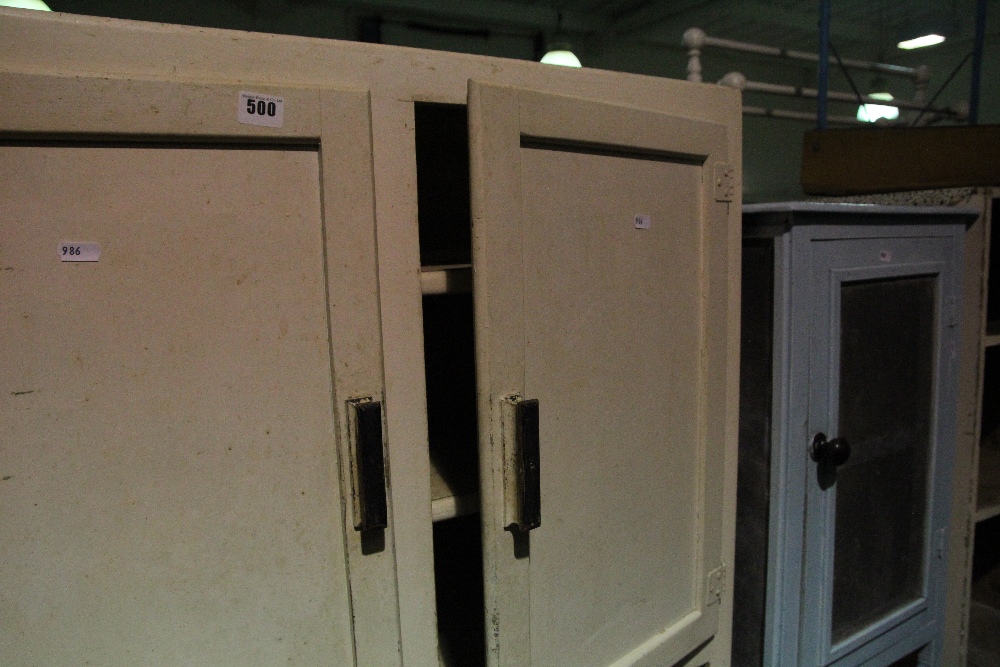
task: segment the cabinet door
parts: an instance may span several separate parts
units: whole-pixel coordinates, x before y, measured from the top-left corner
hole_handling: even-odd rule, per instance
[[[728,296],[732,254],[739,253],[728,203],[716,200],[713,173],[726,160],[727,128],[659,113],[472,82],[469,102],[473,197],[473,256],[488,650],[491,665],[669,665],[706,643],[717,631],[722,580],[723,514],[733,510],[722,503],[726,426],[735,414],[728,402],[738,369],[730,348],[737,318]]]
[[[0,578],[3,582],[0,664],[100,665],[399,664],[392,530],[362,534],[355,530],[348,427],[349,399],[382,400],[380,325],[377,306],[368,101],[365,93],[266,88],[263,92],[282,99],[282,127],[240,123],[241,89],[148,82],[3,75],[1,86],[11,98],[0,113],[0,207],[3,211],[0,284],[3,394],[0,400]],[[264,120],[276,124],[265,103]]]
[[[839,240],[805,228],[811,238],[799,238],[797,248],[810,273],[797,308],[809,318],[802,331],[809,331],[808,441],[792,451],[809,459],[805,464],[806,527],[800,665],[856,665],[881,655],[875,663],[886,664],[933,641],[941,620],[946,559],[944,554],[955,431],[957,316],[961,243],[961,226],[882,232],[868,229]],[[930,646],[927,659],[940,647]]]

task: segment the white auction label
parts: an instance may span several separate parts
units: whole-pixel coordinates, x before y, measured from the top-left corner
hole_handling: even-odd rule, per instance
[[[651,217],[647,215],[634,215],[634,225],[636,229],[650,229],[651,225]]]
[[[241,91],[239,94],[237,119],[239,123],[279,128],[283,126],[283,98],[271,95]]]
[[[101,252],[100,244],[96,242],[61,242],[58,247],[58,253],[61,261],[66,262],[98,262]]]

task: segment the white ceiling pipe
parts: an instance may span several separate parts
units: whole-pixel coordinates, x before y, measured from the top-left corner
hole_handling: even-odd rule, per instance
[[[790,85],[751,81],[739,72],[731,72],[717,82],[722,85],[747,91],[814,99],[818,97],[818,91],[813,88],[798,87]],[[855,103],[859,101],[857,96],[852,93],[831,91],[827,94],[829,99],[844,102]],[[924,111],[925,105],[919,102],[893,99],[891,105],[900,108]],[[872,104],[886,104],[885,100],[862,95],[861,102]],[[950,115],[961,115],[953,109],[939,108],[932,108],[928,111]]]
[[[815,122],[815,113],[784,110],[764,107],[746,106],[742,107],[743,114],[785,119]],[[858,121],[856,117],[835,115],[828,115],[827,119],[829,123],[833,124],[856,125],[867,125],[869,124]]]
[[[693,80],[690,75],[692,68],[691,59],[693,50],[697,51],[696,57],[707,46],[755,54],[814,62],[820,61],[818,54],[750,43],[708,36],[702,29],[694,27],[685,31],[682,40],[683,45],[689,49],[689,80]],[[842,62],[845,67],[890,75],[907,77],[918,81],[929,78],[929,72],[925,65],[915,68],[843,58]],[[701,70],[699,61],[695,67],[700,75]],[[830,62],[836,62],[832,57]]]

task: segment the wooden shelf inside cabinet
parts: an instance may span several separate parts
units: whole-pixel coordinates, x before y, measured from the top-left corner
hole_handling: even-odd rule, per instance
[[[421,268],[421,287],[423,295],[450,294],[466,294],[472,292],[472,273],[471,264],[454,264],[456,265],[428,266]]]
[[[478,484],[479,472],[476,436],[474,351],[471,302],[472,282],[471,263],[424,266],[421,270],[421,287],[424,298],[425,360],[427,374],[429,445],[431,476],[432,517],[435,522],[479,512]]]
[[[432,521],[437,522],[479,512],[478,481],[478,472],[473,459],[457,460],[452,458],[438,457],[431,455],[431,475]]]
[[[984,340],[984,344],[986,348],[1000,346],[1000,321],[991,321],[987,323],[986,330],[986,335]]]
[[[977,523],[1000,515],[1000,448],[984,441],[980,448],[979,457],[977,504],[975,519]],[[994,439],[1000,439],[995,434]]]

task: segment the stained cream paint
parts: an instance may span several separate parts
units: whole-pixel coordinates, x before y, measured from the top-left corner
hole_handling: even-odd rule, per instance
[[[93,560],[86,546],[96,539],[110,559],[168,543],[172,533],[218,557],[231,545],[255,566],[244,573],[211,569],[196,548],[158,562],[172,583],[157,590],[189,592],[158,606],[152,590],[138,606],[85,606],[92,618],[66,624],[67,633],[13,650],[47,652],[75,665],[74,639],[122,638],[117,655],[106,643],[101,654],[133,665],[132,647],[170,662],[169,650],[220,658],[235,643],[259,655],[293,657],[307,664],[322,652],[329,664],[377,664],[433,665],[437,663],[423,364],[412,102],[466,103],[469,80],[546,92],[592,129],[587,114],[571,111],[577,101],[599,103],[627,116],[635,110],[718,126],[725,160],[736,167],[739,202],[740,118],[738,94],[720,87],[592,70],[569,71],[525,62],[352,43],[0,9],[0,72],[7,102],[0,108],[0,133],[77,134],[321,144],[318,152],[290,150],[288,159],[312,161],[275,182],[288,192],[314,188],[296,204],[322,202],[299,227],[285,224],[288,203],[279,191],[266,199],[252,196],[257,175],[227,168],[233,153],[255,163],[276,151],[218,151],[204,170],[222,197],[262,215],[260,233],[231,246],[210,235],[197,242],[222,245],[214,255],[185,255],[175,263],[138,267],[150,278],[120,284],[154,304],[159,294],[177,300],[185,265],[194,307],[149,315],[162,325],[130,329],[110,320],[90,319],[80,337],[101,354],[81,349],[37,361],[41,347],[27,342],[25,354],[4,354],[4,364],[38,362],[5,396],[4,411],[28,420],[20,428],[37,439],[42,432],[20,400],[54,400],[70,436],[55,438],[72,471],[58,491],[38,489],[53,513],[37,526],[69,549],[54,571],[30,566],[28,537],[18,543],[18,573],[26,599],[44,571],[62,572],[63,591],[108,590],[78,581],[76,563],[90,563],[110,582],[116,561]],[[719,512],[716,546],[722,565],[731,563],[734,528],[738,336],[739,214],[735,207],[699,199],[710,244],[698,248],[701,314],[713,323],[696,348],[683,351],[703,361],[712,399],[703,406],[697,432],[721,444],[721,457],[698,473]],[[391,514],[386,550],[372,557],[343,518],[347,511],[343,405],[360,394],[384,396]],[[188,498],[203,498],[201,523],[164,516],[147,546],[137,523],[99,525],[110,532],[86,539],[54,527],[93,516],[89,503],[136,500],[110,516],[138,519],[142,503],[168,510],[172,492],[149,474],[172,461],[202,472],[181,479]],[[38,335],[73,290],[100,297],[106,311],[114,293],[67,283],[49,299],[31,299],[54,269],[88,270],[128,276],[111,241],[65,230],[59,237],[102,241],[100,263],[60,266],[47,242],[39,272],[4,284],[40,311],[5,325]],[[120,417],[124,407],[95,392],[49,395],[36,376],[63,377],[76,363],[79,383],[116,384],[115,391],[155,406],[147,424]],[[152,329],[169,340],[148,384],[118,373],[113,360],[136,348],[124,343]],[[247,263],[227,255],[264,238],[268,249],[294,230],[304,234],[276,283],[256,282],[269,265],[266,253]],[[239,124],[235,118],[240,90],[280,96],[285,103],[282,129]],[[132,195],[112,199],[111,216],[94,218],[110,239],[133,219],[132,213],[163,181],[153,173]],[[293,652],[268,634],[279,611],[290,620],[313,604],[322,607],[301,630],[314,647]],[[72,445],[74,435],[109,448],[122,484],[107,498],[87,491],[110,473]],[[728,661],[730,601],[726,594],[715,606],[719,629],[694,658],[720,665]],[[530,620],[504,618],[499,606],[487,612],[511,651],[531,633]],[[259,442],[241,474],[224,452],[179,443]],[[206,612],[196,591],[230,603],[213,622],[229,629],[215,633],[191,620]],[[78,164],[48,206],[68,206],[87,186]],[[524,583],[484,574],[495,599],[521,599]],[[24,531],[33,525],[29,491],[4,488],[23,507],[7,519]],[[112,422],[144,435],[138,451],[106,436]],[[243,480],[260,511],[252,512],[222,490]],[[262,522],[229,541],[225,526],[243,513]],[[67,220],[21,198],[27,218],[62,224]],[[179,401],[194,421],[173,423],[163,415],[164,401]],[[187,380],[206,365],[196,355],[207,354],[218,373],[195,385]],[[244,291],[262,289],[271,306],[250,310]],[[207,218],[197,208],[179,215],[192,234]],[[180,439],[156,438],[155,422],[187,433]],[[247,602],[289,585],[273,606]],[[198,192],[199,180],[169,174],[185,192]],[[140,632],[162,611],[161,636]],[[142,572],[125,569],[117,582],[142,581]],[[33,450],[19,450],[19,465],[34,466]],[[265,525],[274,527],[277,545],[258,536]],[[232,321],[213,316],[215,307],[232,309]],[[107,632],[88,636],[87,624],[106,624]],[[261,428],[285,443],[264,444]],[[203,352],[189,340],[217,340]],[[500,655],[493,651],[493,664],[519,664]],[[51,328],[52,347],[68,344]],[[192,387],[213,399],[195,402]],[[186,640],[195,635],[211,640],[203,646]],[[4,206],[18,193],[4,187]],[[483,371],[504,365],[501,354]],[[236,394],[246,407],[229,409]],[[101,409],[79,407],[85,397]],[[245,586],[238,577],[262,576]],[[50,159],[46,148],[31,160]],[[295,563],[308,563],[300,578]],[[4,267],[19,264],[5,254]]]

